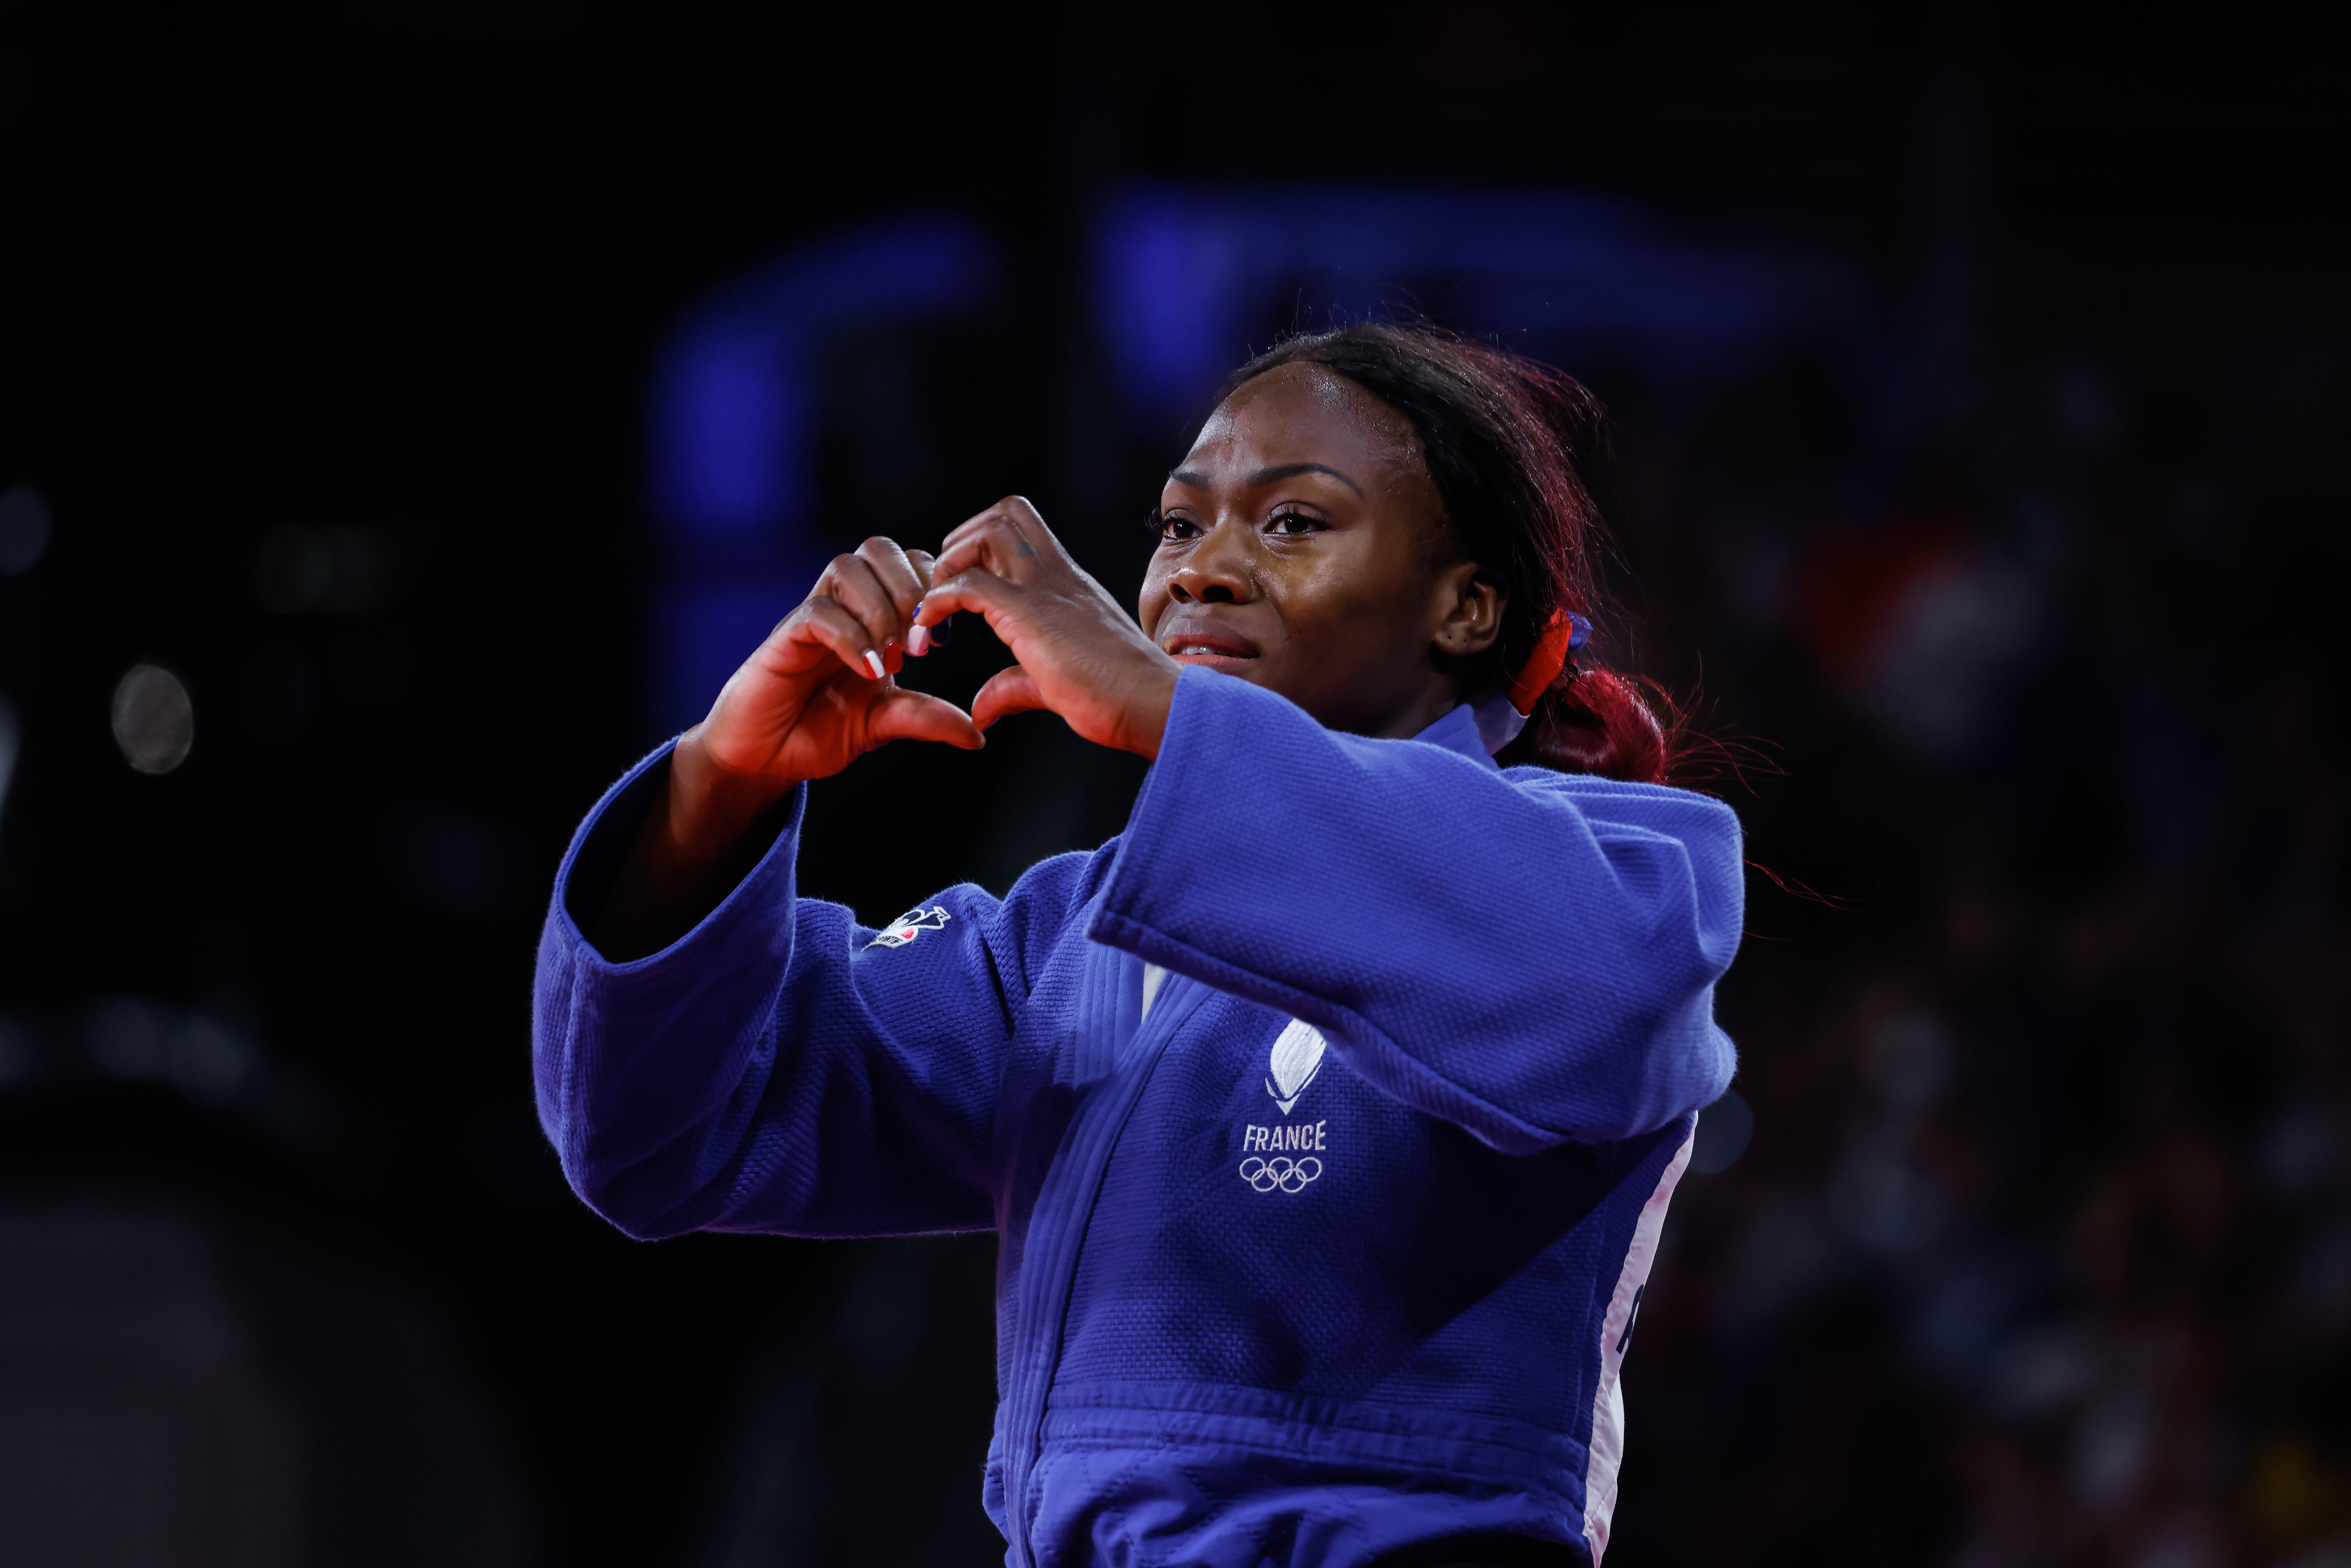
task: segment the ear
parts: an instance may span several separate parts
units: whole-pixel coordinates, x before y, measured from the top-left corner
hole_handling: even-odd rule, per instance
[[[1474,563],[1463,562],[1444,569],[1434,586],[1434,610],[1437,622],[1431,640],[1434,652],[1454,658],[1475,657],[1495,645],[1509,595],[1500,581]]]

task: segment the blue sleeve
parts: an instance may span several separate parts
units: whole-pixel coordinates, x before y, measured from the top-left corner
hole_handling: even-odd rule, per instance
[[[1743,905],[1743,858],[1737,818],[1721,802],[1686,791],[1517,768],[1505,774],[1431,743],[1361,738],[1328,731],[1286,699],[1226,675],[1189,670],[1180,679],[1162,749],[1138,799],[1090,935],[1170,969],[1281,1010],[1317,1027],[1358,1073],[1396,1100],[1454,1123],[1506,1153],[1637,1135],[1664,1126],[1720,1095],[1736,1064],[1731,1044],[1712,1021],[1713,988],[1739,946]]]
[[[616,785],[580,827],[562,866],[538,950],[534,1004],[534,1070],[540,1118],[575,1192],[625,1233],[645,1239],[704,1228],[831,1237],[987,1228],[994,1221],[989,1161],[996,1097],[1016,1013],[1029,991],[1022,954],[1069,917],[1088,857],[1065,855],[1041,864],[1001,904],[978,887],[958,885],[927,902],[910,938],[881,942],[843,906],[794,896],[794,859],[807,789],[789,802],[789,822],[760,862],[704,921],[667,949],[631,963],[610,963],[581,933],[579,900],[598,897],[666,774],[666,747]]]

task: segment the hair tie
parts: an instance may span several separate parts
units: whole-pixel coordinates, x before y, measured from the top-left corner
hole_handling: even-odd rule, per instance
[[[1592,628],[1585,617],[1562,609],[1554,611],[1531,653],[1506,690],[1513,708],[1521,716],[1529,716],[1543,693],[1555,682],[1573,653],[1587,644]]]

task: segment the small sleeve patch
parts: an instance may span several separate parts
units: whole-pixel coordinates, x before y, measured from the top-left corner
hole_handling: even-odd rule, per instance
[[[883,927],[866,946],[901,947],[911,944],[924,932],[942,929],[952,915],[944,906],[935,906],[917,907]]]

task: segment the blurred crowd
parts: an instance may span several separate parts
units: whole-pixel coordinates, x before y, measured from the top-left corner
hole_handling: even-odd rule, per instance
[[[1835,403],[1800,366],[1731,399],[1676,457],[1696,485],[1737,464],[1708,441],[1781,455],[1785,484],[1740,482],[1667,504],[1698,538],[1676,580],[1712,655],[1703,674],[1748,776],[1720,784],[1753,832],[1750,940],[1723,997],[1754,1131],[1736,1166],[1684,1186],[1627,1382],[1633,1427],[1616,1563],[1841,1563],[2199,1568],[2351,1563],[2351,1036],[2344,661],[2335,603],[2351,573],[2344,384],[2309,360],[2265,367],[2100,358],[2026,322],[2005,325],[1955,426],[1900,468],[1882,515],[1838,516]]]

